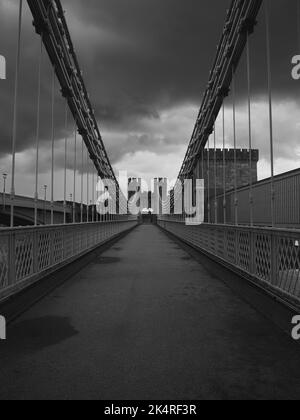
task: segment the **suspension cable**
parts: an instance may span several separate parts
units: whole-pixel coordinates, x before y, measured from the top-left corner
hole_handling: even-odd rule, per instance
[[[298,49],[297,54],[300,54],[300,0],[297,0],[297,9],[296,13],[297,23],[297,45]]]
[[[14,227],[14,211],[15,189],[15,179],[16,157],[17,129],[18,123],[18,109],[19,89],[20,69],[21,49],[22,27],[23,0],[20,0],[19,3],[18,31],[17,50],[16,56],[15,77],[14,99],[13,120],[13,124],[12,147],[12,168],[11,185],[10,202],[11,200],[10,223],[11,227]]]
[[[75,125],[75,136],[74,141],[75,139],[74,150],[74,168],[73,187],[73,222],[75,225],[76,221],[76,182],[77,164],[77,129]]]
[[[223,223],[226,224],[226,156],[225,143],[226,139],[225,134],[225,104],[223,103],[222,113],[223,127]]]
[[[98,185],[99,179],[97,171],[96,172],[96,199],[95,203],[96,215],[96,221],[99,222],[99,214],[97,210],[98,196],[99,198]]]
[[[269,0],[266,0],[265,5],[266,29],[266,39],[267,61],[268,83],[268,90],[269,112],[269,119],[270,141],[270,152],[271,174],[271,217],[272,227],[276,226],[275,225],[275,201],[274,178],[274,147],[273,124],[273,116],[272,93],[272,82],[271,59],[271,52],[270,31],[269,8]]]
[[[95,220],[95,206],[94,208],[95,202],[95,172],[93,168],[92,169],[92,221],[94,224]]]
[[[232,70],[232,86],[233,108],[233,129],[234,151],[234,204],[235,214],[234,219],[235,225],[238,225],[238,203],[237,184],[238,186],[237,179],[237,142],[236,121],[236,77],[234,67]]]
[[[68,127],[68,103],[66,99],[65,108],[65,147],[64,166],[64,224],[66,224],[66,217],[67,199],[67,161],[68,141],[67,131]]]
[[[38,70],[38,84],[37,105],[37,109],[36,132],[36,154],[35,177],[35,182],[34,205],[34,225],[37,226],[38,224],[38,200],[39,196],[38,192],[39,184],[39,153],[40,131],[40,118],[41,96],[41,75],[42,69],[43,47],[43,42],[41,36],[40,45],[39,57]]]
[[[208,222],[210,225],[211,221],[211,212],[210,193],[210,136],[208,139],[207,148],[208,146],[207,161],[207,179],[208,201],[208,206],[207,204],[208,212]]]
[[[201,152],[202,165],[201,172],[201,177],[203,181],[204,179],[204,155],[205,149],[203,148],[202,147]]]
[[[51,128],[52,133],[51,138],[51,225],[55,224],[54,223],[54,158],[55,136],[54,120],[55,104],[55,70],[53,66],[52,71],[52,87],[51,98],[52,96],[51,103],[52,101],[51,108],[51,123],[52,127]]]
[[[80,218],[82,224],[83,222],[83,199],[84,181],[84,142],[82,138],[81,157],[81,168],[82,172],[81,175],[81,220]]]
[[[89,164],[88,149],[86,149],[86,163],[87,177],[86,181],[87,181],[87,213],[87,223],[89,223]]]
[[[253,207],[254,203],[253,192],[253,188],[252,165],[252,124],[251,101],[251,80],[250,47],[250,35],[248,31],[247,32],[246,52],[247,58],[247,84],[248,106],[248,124],[249,146],[249,194],[250,216],[250,224],[252,227],[254,223],[253,216]]]
[[[216,136],[216,124],[215,122],[214,129],[214,223],[217,224],[218,222],[218,212],[217,193],[217,155]]]

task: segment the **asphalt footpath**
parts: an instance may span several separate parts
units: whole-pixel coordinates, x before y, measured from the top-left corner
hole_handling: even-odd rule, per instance
[[[96,256],[90,263],[16,319],[9,327],[7,340],[0,342],[0,399],[63,399],[142,400],[263,399],[300,399],[300,347],[286,333],[217,277],[175,241],[156,226],[142,224],[102,254]]]

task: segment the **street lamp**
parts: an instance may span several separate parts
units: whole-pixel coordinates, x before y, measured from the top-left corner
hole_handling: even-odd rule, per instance
[[[8,175],[7,173],[3,173],[3,208],[5,213],[6,207],[6,182]]]
[[[48,186],[46,185],[44,185],[44,225],[46,225],[46,208],[47,194],[47,190]]]
[[[92,222],[94,222],[94,209],[93,202],[94,201],[90,200],[90,205],[92,209]]]

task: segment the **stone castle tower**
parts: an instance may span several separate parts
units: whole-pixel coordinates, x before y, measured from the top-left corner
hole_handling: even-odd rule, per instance
[[[225,163],[225,190],[228,191],[235,189],[235,166],[236,170],[237,189],[238,188],[250,185],[250,181],[255,184],[258,179],[258,174],[257,167],[259,159],[259,150],[251,150],[251,168],[250,165],[250,153],[248,149],[241,149],[234,151],[234,149],[217,150],[211,149],[209,151],[206,149],[197,164],[194,174],[195,178],[204,179],[205,187],[205,221],[214,220],[215,214],[215,193],[222,198],[218,198],[218,220],[221,221],[223,217],[223,200],[222,196],[224,192],[224,161]],[[208,214],[208,200],[210,203],[210,217]],[[216,192],[215,189],[215,178],[216,180]],[[236,166],[235,163],[235,154],[236,156]]]
[[[224,161],[225,163],[225,178],[226,192],[235,188],[235,154],[234,149],[227,149],[225,150],[217,149],[215,154],[214,148],[209,150],[205,149],[203,156],[198,162],[196,172],[196,176],[199,179],[204,179],[206,189],[209,187],[211,197],[215,194],[215,172],[216,174],[217,194],[222,194],[224,190]],[[246,149],[241,149],[236,151],[237,184],[237,188],[249,185],[251,179],[254,184],[258,179],[257,166],[259,159],[259,150],[252,150],[251,155],[252,164],[250,169],[250,152]],[[216,162],[216,173],[215,170],[215,160]]]

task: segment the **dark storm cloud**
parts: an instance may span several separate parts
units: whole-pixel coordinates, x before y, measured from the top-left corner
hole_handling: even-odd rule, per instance
[[[26,2],[24,2],[25,6],[24,8],[22,42],[22,48],[18,110],[18,138],[17,145],[18,151],[22,151],[34,145],[36,134],[37,108],[38,66],[39,57],[40,41],[34,32],[32,25],[32,18],[29,12]],[[11,144],[12,132],[15,64],[17,28],[17,8],[18,2],[14,0],[0,0],[0,52],[5,56],[7,63],[7,80],[1,82],[0,87],[1,91],[0,102],[1,149],[1,156],[11,152]],[[51,136],[51,78],[52,76],[48,58],[44,52],[43,58],[42,69],[41,102],[41,118],[40,131],[41,141],[48,142]],[[55,103],[55,108],[56,136],[59,138],[65,134],[64,125],[64,104],[56,84]]]
[[[64,4],[77,52],[98,118],[104,124],[106,129],[113,128],[128,130],[132,129],[139,118],[144,117],[158,119],[162,109],[184,102],[199,101],[203,82],[206,78],[217,42],[223,23],[227,1],[219,7],[220,0],[207,1],[191,0],[187,2],[180,0],[130,0],[125,2],[118,0],[93,0],[85,1],[65,0]],[[22,74],[21,83],[18,149],[23,150],[34,143],[36,111],[38,39],[34,33],[28,13],[23,26]],[[8,0],[2,0],[1,26],[0,33],[2,41],[1,52],[7,56],[9,80],[1,86],[1,114],[2,142],[1,153],[10,152],[13,90],[13,81],[16,31],[16,13],[8,12],[3,5]],[[43,86],[42,139],[48,140],[50,132],[50,91],[51,77],[45,63],[44,68]],[[58,108],[56,126],[56,133],[58,137],[62,135],[62,108]],[[209,30],[211,37],[206,35]]]
[[[104,108],[99,107],[99,113],[103,118],[120,121],[123,117],[127,120],[130,115],[136,116],[147,115],[155,117],[161,109],[186,102],[200,105],[201,96],[206,86],[209,72],[222,31],[227,10],[231,0],[187,0],[131,0],[126,2],[118,0],[91,0],[87,2],[76,0],[75,5],[88,31],[90,27],[98,28],[99,39],[92,42],[95,47],[92,51],[83,44],[79,50],[84,62],[91,64],[91,58],[84,57],[85,53],[93,55],[92,61],[93,65],[86,68],[86,72],[94,75],[93,79],[98,81],[93,87],[93,96],[104,99],[105,103]],[[297,0],[271,0],[271,36],[273,81],[275,90],[278,95],[293,94],[296,85],[291,78],[291,57],[297,53],[299,48],[297,36]],[[255,34],[252,38],[251,61],[254,93],[264,92],[266,85],[266,61],[264,7],[262,7]],[[78,46],[85,41],[79,29]],[[72,31],[76,38],[76,25],[70,20]],[[243,95],[246,86],[245,82],[240,91]]]
[[[162,111],[185,105],[200,105],[202,94],[206,86],[210,67],[213,61],[230,0],[63,0],[66,15],[87,86],[99,121],[106,132],[127,133],[127,142],[110,146],[113,162],[118,161],[126,151],[128,146],[134,144],[134,150],[144,150],[153,145],[151,134],[139,127],[138,133],[129,134],[136,131],[139,122],[145,118],[159,121]],[[295,97],[295,82],[291,80],[291,57],[297,53],[296,20],[296,0],[272,0],[272,44],[273,80],[280,97]],[[25,15],[22,60],[22,68],[18,141],[18,151],[25,150],[34,144],[36,119],[37,65],[39,41],[31,25],[31,17],[27,10]],[[0,53],[7,57],[9,80],[1,84],[0,113],[1,135],[1,155],[10,152],[12,117],[13,80],[16,31],[16,11],[6,5],[17,5],[17,0],[0,0]],[[266,85],[264,27],[261,14],[257,32],[252,41],[252,64],[253,92],[258,95],[265,91]],[[49,141],[51,129],[50,110],[51,76],[47,57],[43,65],[42,112],[42,141]],[[64,108],[62,100],[57,92],[55,125],[57,138],[64,136]],[[243,65],[240,72],[239,94],[243,95],[245,91]],[[157,147],[163,150],[162,143],[170,143],[172,134],[157,142]],[[187,143],[189,138],[182,138],[182,143]]]
[[[160,110],[181,103],[194,101],[198,103],[204,86],[222,28],[227,7],[230,2],[217,0],[208,1],[190,0],[132,0],[128,1],[112,0],[89,0],[89,2],[77,1],[75,3],[83,22],[86,22],[87,31],[94,33],[91,27],[98,28],[98,38],[92,41],[93,50],[87,49],[90,39],[82,38],[82,30],[70,21],[72,32],[76,39],[83,66],[85,62],[93,64],[86,69],[86,73],[98,82],[93,85],[93,96],[97,103],[104,101],[103,107],[99,106],[99,116],[106,120],[119,121],[133,117],[147,116],[155,118],[159,115]]]
[[[269,0],[270,37],[272,84],[274,98],[279,100],[286,99],[298,99],[299,88],[291,76],[292,67],[291,63],[292,57],[300,53],[300,24],[299,15],[297,12],[297,0]],[[250,40],[251,74],[252,95],[258,95],[265,94],[267,89],[267,60],[265,14],[264,2],[258,17],[258,23]],[[246,56],[244,53],[238,72],[239,89],[238,93],[242,100],[246,95]]]

